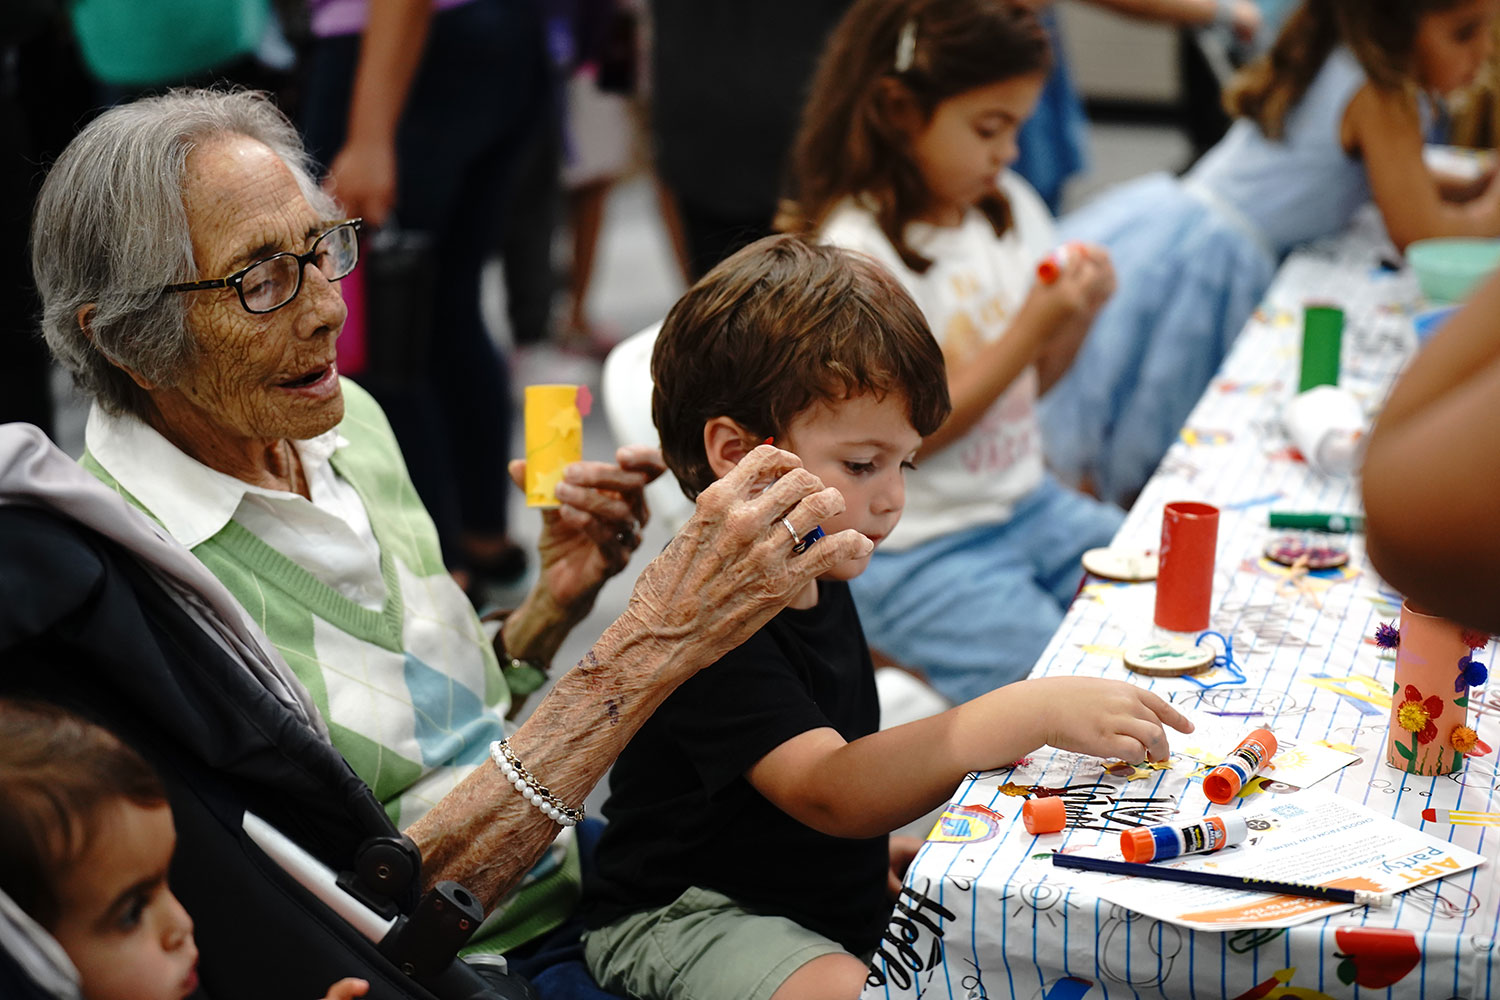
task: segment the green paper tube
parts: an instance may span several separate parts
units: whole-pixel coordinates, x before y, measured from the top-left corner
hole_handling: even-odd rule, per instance
[[[1304,328],[1299,393],[1320,385],[1337,385],[1339,380],[1341,340],[1344,317],[1343,311],[1339,307],[1323,305],[1307,305],[1304,310]]]

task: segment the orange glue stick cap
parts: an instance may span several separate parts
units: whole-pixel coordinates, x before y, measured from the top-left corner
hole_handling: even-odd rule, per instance
[[[1051,284],[1057,281],[1079,252],[1078,247],[1073,243],[1066,243],[1057,248],[1040,262],[1037,267],[1037,277],[1044,284]]]
[[[1022,808],[1023,823],[1027,832],[1033,835],[1058,832],[1065,828],[1066,822],[1066,807],[1062,798],[1053,796],[1027,799]]]
[[[1152,832],[1145,828],[1137,828],[1121,832],[1121,850],[1125,861],[1132,863],[1147,863],[1155,857],[1156,849],[1155,842]]]
[[[1216,804],[1228,804],[1252,778],[1260,768],[1275,755],[1278,745],[1277,740],[1270,730],[1262,728],[1254,731],[1241,742],[1220,765],[1216,766],[1203,780],[1203,789],[1207,799]]]

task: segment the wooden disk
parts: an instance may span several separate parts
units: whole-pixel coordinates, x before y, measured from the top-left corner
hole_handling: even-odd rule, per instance
[[[1164,677],[1175,677],[1202,673],[1212,668],[1216,653],[1209,646],[1190,646],[1173,643],[1154,642],[1127,650],[1123,656],[1124,666],[1133,671],[1147,676]]]
[[[1305,564],[1309,570],[1329,569],[1345,565],[1350,557],[1346,546],[1320,540],[1310,542],[1296,535],[1283,535],[1272,538],[1266,545],[1265,554],[1268,559],[1281,565],[1294,566],[1301,560],[1305,559]]]
[[[1137,582],[1155,580],[1158,568],[1158,555],[1153,551],[1107,548],[1094,548],[1086,551],[1082,557],[1082,565],[1086,572],[1101,578],[1125,582]]]

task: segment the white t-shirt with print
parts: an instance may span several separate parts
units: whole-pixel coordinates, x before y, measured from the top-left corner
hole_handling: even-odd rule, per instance
[[[984,213],[972,208],[957,227],[938,227],[921,222],[907,226],[908,245],[933,262],[924,275],[908,269],[880,228],[872,212],[851,198],[832,211],[820,232],[822,242],[866,253],[888,268],[904,285],[926,317],[950,370],[961,369],[987,344],[1004,335],[1030,290],[1038,261],[1055,247],[1055,234],[1051,218],[1038,195],[1023,179],[1007,170],[999,183],[1010,203],[1014,224],[999,238]],[[907,479],[906,507],[901,522],[882,547],[902,551],[956,531],[1009,520],[1018,501],[1041,484],[1044,473],[1041,437],[1036,412],[1038,381],[1034,367],[1027,367],[964,436],[923,461]]]

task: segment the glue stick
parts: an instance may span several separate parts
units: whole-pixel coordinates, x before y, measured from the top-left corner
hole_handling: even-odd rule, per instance
[[[1040,261],[1037,267],[1037,278],[1044,284],[1052,284],[1057,280],[1079,252],[1078,247],[1071,243],[1065,243],[1057,248],[1051,253]]]
[[[1246,819],[1238,812],[1203,818],[1199,823],[1178,827],[1164,825],[1128,830],[1121,833],[1121,850],[1126,862],[1143,863],[1167,859],[1187,854],[1211,853],[1245,840],[1249,834]]]
[[[1220,765],[1216,766],[1203,780],[1204,793],[1210,801],[1221,805],[1230,802],[1263,764],[1275,755],[1278,744],[1273,734],[1267,729],[1262,728],[1254,731],[1241,742]]]

